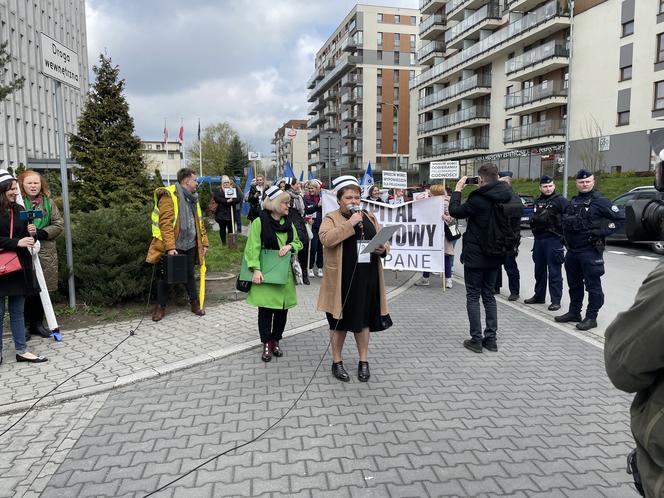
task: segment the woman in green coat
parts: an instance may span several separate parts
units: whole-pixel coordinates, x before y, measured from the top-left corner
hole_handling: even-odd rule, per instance
[[[253,273],[252,285],[247,298],[248,303],[258,307],[258,327],[263,348],[261,359],[266,362],[271,360],[272,355],[280,357],[284,354],[279,345],[285,328],[288,310],[297,304],[295,280],[289,263],[287,283],[282,285],[264,283],[260,258],[261,249],[279,250],[279,257],[289,258],[303,247],[289,216],[290,195],[273,185],[267,191],[260,216],[252,222],[244,253],[247,266]]]

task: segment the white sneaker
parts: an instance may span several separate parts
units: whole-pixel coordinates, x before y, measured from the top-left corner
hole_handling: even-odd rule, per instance
[[[414,283],[416,284],[413,285],[418,286],[428,286],[430,285],[429,278],[426,278],[422,277],[421,279]]]
[[[309,269],[308,272],[308,276],[312,278],[314,277],[314,273],[313,269]]]
[[[319,268],[317,271],[317,276],[320,278],[324,277],[323,276],[323,270]]]
[[[445,284],[446,288],[451,289],[453,286],[453,280],[452,278],[448,278],[447,280],[446,278],[446,282]]]

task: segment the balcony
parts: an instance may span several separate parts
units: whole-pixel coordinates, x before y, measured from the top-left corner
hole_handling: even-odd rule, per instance
[[[520,81],[528,80],[540,75],[548,73],[563,67],[567,67],[569,63],[569,51],[564,42],[553,40],[546,43],[509,60],[506,63],[505,69],[509,80]]]
[[[438,38],[445,30],[445,19],[443,15],[439,14],[435,14],[426,18],[421,22],[419,27],[420,39],[425,40],[432,40]]]
[[[360,74],[350,73],[343,76],[341,82],[341,86],[346,87],[350,87],[362,84],[362,78]]]
[[[308,166],[312,166],[317,164],[320,163],[320,159],[318,155],[319,154],[315,154],[311,155],[308,161]]]
[[[361,42],[358,42],[358,41],[355,36],[348,36],[344,41],[342,45],[342,49],[343,51],[352,53],[356,51],[356,50],[360,48]]]
[[[566,131],[566,120],[556,119],[558,120],[547,120],[533,123],[517,127],[507,128],[503,130],[503,142],[507,144],[526,141],[531,142],[537,140],[537,144],[552,142],[559,142],[564,139]],[[535,144],[529,143],[525,145],[533,145]]]
[[[316,128],[317,129],[310,129],[308,137],[308,141],[314,141],[318,139],[320,135],[320,129]]]
[[[453,70],[459,72],[464,69],[473,69],[486,64],[487,58],[511,51],[515,44],[530,44],[551,34],[569,26],[569,15],[567,10],[563,11],[556,0],[551,0],[539,8],[497,31],[473,45],[457,53],[410,80],[410,88],[413,89],[424,85],[443,77],[450,77]]]
[[[445,32],[445,42],[448,48],[454,48],[452,49],[462,48],[464,40],[477,34],[481,29],[490,29],[498,27],[501,22],[500,9],[498,3],[491,3],[483,6],[472,14]]]
[[[308,110],[308,114],[311,115],[316,115],[319,110],[323,109],[325,105],[324,101],[320,100],[316,100],[309,106]]]
[[[348,91],[342,95],[341,102],[343,104],[352,104],[357,103],[362,101],[362,88],[360,87],[355,89]]]
[[[491,80],[490,73],[486,74],[477,74],[469,78],[467,78],[425,97],[420,99],[418,103],[419,112],[425,109],[431,110],[448,105],[463,98],[471,99],[483,95],[491,94]]]
[[[335,115],[337,114],[339,110],[338,106],[334,105],[329,105],[325,108],[324,113],[325,116],[330,116]]]
[[[426,45],[417,52],[417,58],[419,63],[424,65],[428,65],[433,62],[436,57],[443,57],[445,50],[445,46],[444,42],[438,41],[432,41]]]
[[[457,157],[461,157],[465,155],[473,155],[477,150],[488,149],[489,137],[477,137],[473,136],[450,142],[445,142],[433,145],[418,147],[417,154],[418,159],[424,159],[451,155],[453,154]]]
[[[326,91],[324,94],[324,101],[331,101],[336,99],[338,95],[338,92],[334,89],[333,89]]]
[[[347,72],[353,68],[358,64],[362,62],[363,58],[361,56],[349,55],[338,59],[337,58],[336,65],[315,87],[310,93],[308,97],[308,101],[311,102],[322,93],[330,88],[341,77]]]
[[[313,141],[315,142],[310,142],[308,146],[308,150],[310,154],[318,152],[320,149],[320,145],[319,141]]]
[[[441,9],[445,4],[445,0],[420,0],[420,6],[419,10],[422,15],[426,15],[431,14]]]
[[[320,123],[322,123],[325,119],[322,114],[318,114],[310,118],[307,122],[307,128],[313,128]]]
[[[482,6],[486,2],[483,0],[449,0],[445,7],[445,14],[448,20],[456,20],[458,21],[463,20],[464,11],[467,9],[471,10],[475,10]]]
[[[348,109],[342,113],[341,118],[342,122],[348,122],[361,121],[362,119],[362,111]]]
[[[341,147],[341,155],[344,156],[355,155],[355,153],[349,145],[345,145]]]
[[[532,9],[538,5],[542,0],[506,0],[506,9],[511,11],[520,12],[526,12]]]
[[[344,139],[351,139],[362,136],[362,131],[360,128],[350,127],[344,127],[341,132],[341,137]]]
[[[561,106],[566,104],[568,91],[563,80],[556,80],[552,81],[546,81],[540,84],[505,96],[505,110],[513,110],[508,114],[525,114],[544,110],[549,108]]]
[[[337,119],[331,119],[333,120],[326,121],[324,125],[323,126],[323,131],[328,132],[337,132],[338,130],[338,124],[336,120]]]
[[[473,106],[460,111],[418,124],[418,136],[438,131],[446,130],[449,132],[451,128],[469,128],[479,126],[484,126],[489,124],[490,110],[488,106]]]

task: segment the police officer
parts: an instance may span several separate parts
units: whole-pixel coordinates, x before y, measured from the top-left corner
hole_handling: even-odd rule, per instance
[[[576,328],[580,330],[588,330],[597,326],[596,318],[604,300],[601,284],[601,277],[605,271],[602,253],[604,249],[604,238],[622,225],[625,218],[623,212],[595,190],[594,174],[582,168],[576,175],[577,196],[573,197],[563,216],[563,234],[568,251],[564,261],[570,297],[569,311],[563,315],[555,317],[556,322],[578,322]],[[582,321],[581,315],[584,294],[584,285],[588,292],[588,304],[585,317]]]
[[[518,252],[518,243],[515,255],[506,256],[503,264],[508,277],[508,285],[510,293],[507,301],[518,301],[520,292],[520,275],[516,259]],[[512,190],[512,179],[513,173],[510,171],[498,171],[499,181],[507,183]],[[502,268],[499,268],[496,279],[494,293],[499,295],[502,284]],[[516,200],[517,204],[521,202],[520,198],[512,192],[512,201]],[[520,233],[520,219],[514,222],[519,224],[515,228],[518,234]]]
[[[535,285],[534,295],[523,302],[527,304],[540,304],[545,303],[547,280],[551,302],[548,308],[551,312],[559,310],[562,293],[562,266],[564,259],[562,216],[569,203],[563,196],[555,192],[555,183],[550,176],[545,175],[540,178],[540,195],[535,202],[533,219],[531,225],[534,238],[533,259],[534,263]]]

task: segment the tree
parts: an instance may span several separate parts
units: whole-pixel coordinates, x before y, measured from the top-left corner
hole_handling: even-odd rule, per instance
[[[119,67],[112,65],[111,58],[100,54],[99,65],[93,67],[95,82],[90,91],[82,113],[78,122],[78,133],[70,136],[71,155],[80,167],[75,173],[78,181],[73,185],[72,209],[83,211],[91,211],[104,207],[136,203],[145,204],[151,200],[150,182],[141,152],[141,140],[135,135],[133,118],[129,114],[129,106],[123,94],[125,81],[119,78]]]
[[[10,68],[4,68],[11,61],[11,57],[6,48],[9,42],[0,43],[0,102],[6,99],[9,95],[23,86],[25,79],[24,77],[18,77],[8,84],[4,84],[5,76],[10,72]]]
[[[213,175],[218,176],[225,173],[229,155],[231,144],[234,138],[239,138],[238,134],[227,121],[206,127],[202,132],[201,140],[202,146],[202,169],[204,175]],[[189,163],[188,166],[198,172],[199,166],[199,143],[195,142],[189,149],[187,154]]]
[[[226,172],[233,176],[242,177],[244,176],[244,169],[248,163],[246,147],[242,143],[239,138],[240,137],[235,136],[231,143],[227,161]]]
[[[600,150],[600,139],[603,135],[602,127],[595,117],[591,115],[584,120],[582,133],[583,139],[581,143],[581,149],[578,154],[579,160],[583,163],[583,167],[595,173],[603,171],[606,165],[605,154],[603,150]]]

